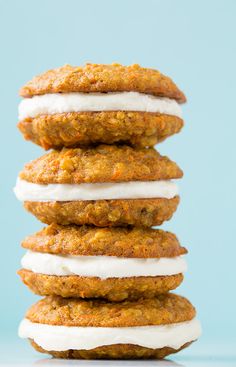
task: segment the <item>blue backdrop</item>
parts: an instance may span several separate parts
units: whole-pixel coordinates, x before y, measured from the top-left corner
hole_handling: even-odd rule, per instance
[[[1,119],[1,212],[1,282],[1,297],[0,308],[2,336],[10,333],[16,337],[16,328],[26,309],[36,298],[21,283],[16,274],[23,251],[20,247],[20,241],[25,236],[41,228],[41,224],[23,210],[22,206],[14,197],[12,190],[17,175],[24,163],[44,153],[41,149],[23,140],[16,127],[17,120],[18,88],[34,75],[54,67],[68,63],[79,65],[87,62],[104,63],[119,62],[125,64],[139,63],[144,66],[157,68],[164,73],[171,76],[188,97],[188,104],[184,107],[185,127],[182,133],[161,144],[158,149],[178,162],[185,172],[184,178],[180,184],[182,203],[173,220],[164,226],[177,234],[183,245],[189,248],[188,262],[189,268],[179,293],[188,296],[196,306],[204,329],[204,334],[201,342],[212,340],[233,340],[236,326],[235,263],[236,252],[235,235],[235,183],[236,179],[235,146],[236,123],[235,119],[236,51],[235,46],[236,24],[235,20],[236,2],[228,0],[219,1],[123,0],[116,1],[46,0],[35,1],[29,0],[0,0],[0,33],[1,55],[0,59]]]

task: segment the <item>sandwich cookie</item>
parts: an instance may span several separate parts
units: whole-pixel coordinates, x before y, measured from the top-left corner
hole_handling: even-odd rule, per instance
[[[182,114],[180,104],[186,101],[185,97],[171,79],[156,70],[143,68],[138,65],[124,66],[117,64],[105,65],[87,64],[82,67],[75,67],[68,65],[48,71],[34,78],[20,89],[20,95],[24,97],[19,107],[19,122],[18,127],[26,139],[30,140],[46,149],[54,148],[84,146],[93,144],[104,143],[109,144],[122,143],[145,147],[153,145],[180,131],[183,125]]]
[[[195,309],[187,299],[174,294],[167,294],[151,299],[142,299],[138,301],[126,301],[118,303],[114,303],[102,300],[92,300],[68,299],[55,296],[46,297],[38,302],[29,309],[24,320],[20,324],[19,333],[20,337],[29,339],[32,345],[37,351],[50,354],[57,358],[84,359],[131,359],[154,358],[159,359],[183,349],[200,336],[201,330],[200,324],[196,317]]]
[[[52,151],[26,165],[20,174],[14,191],[18,199],[25,202],[25,207],[40,220],[48,224],[55,223],[66,225],[71,224],[81,225],[86,224],[98,226],[122,226],[126,225],[147,226],[159,225],[170,219],[177,207],[179,202],[178,190],[176,184],[170,180],[181,178],[183,173],[176,163],[161,155],[153,149],[133,148],[126,146],[117,146],[101,145],[91,149],[81,148],[69,149],[65,148],[60,151]]]
[[[63,226],[52,224],[35,234],[28,237],[23,241],[22,245],[27,251],[22,260],[22,268],[18,273],[25,284],[35,293],[41,295],[59,295],[63,297],[104,298],[113,301],[121,301],[127,299],[135,300],[142,297],[151,298],[169,291],[179,286],[183,279],[183,273],[186,269],[186,263],[183,255],[187,253],[186,249],[180,245],[175,235],[169,232],[147,228],[100,228],[84,226],[80,227],[74,226]]]

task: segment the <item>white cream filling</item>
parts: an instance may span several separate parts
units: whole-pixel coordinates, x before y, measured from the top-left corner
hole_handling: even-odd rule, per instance
[[[173,99],[172,99],[134,92],[121,92],[119,93],[66,93],[46,94],[24,99],[19,103],[19,119],[21,120],[28,117],[34,117],[38,115],[75,112],[92,111],[133,111],[152,112],[177,116],[181,118],[182,116],[181,106]]]
[[[47,184],[47,185],[31,183],[18,178],[14,190],[16,197],[21,201],[65,201],[88,200],[99,200],[122,199],[154,198],[165,198],[170,199],[177,195],[178,195],[178,188],[176,184],[169,180],[163,181],[137,181],[114,183],[98,183],[66,184]]]
[[[154,349],[158,348],[167,347],[178,349],[186,343],[196,340],[200,336],[201,332],[200,322],[195,318],[190,321],[166,325],[154,326],[120,327],[79,327],[57,326],[45,324],[33,323],[26,319],[21,322],[19,329],[19,336],[22,338],[28,338],[32,339],[40,346],[46,350],[51,351],[64,351],[70,349],[79,350],[84,349],[89,350],[100,346],[118,344],[132,344]]]
[[[111,256],[82,256],[60,255],[27,251],[21,260],[21,264],[23,268],[37,273],[61,276],[75,275],[89,277],[98,277],[102,279],[111,278],[119,278],[145,276],[165,276],[177,274],[185,272],[187,268],[187,264],[183,256],[180,256],[172,258],[150,258],[146,259],[142,258],[126,258]]]

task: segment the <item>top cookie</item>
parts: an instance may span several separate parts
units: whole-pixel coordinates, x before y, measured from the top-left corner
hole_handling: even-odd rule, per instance
[[[54,223],[38,232],[25,238],[21,245],[26,249],[37,252],[63,255],[82,256],[113,256],[129,258],[159,258],[164,257],[168,258],[180,256],[187,253],[187,250],[181,246],[176,236],[172,233],[158,229],[134,227],[128,228],[101,228],[85,226],[66,226],[58,225]]]
[[[106,65],[100,64],[87,64],[82,67],[77,67],[69,65],[50,70],[35,77],[19,90],[22,97],[31,97],[35,95],[39,95],[51,93],[57,93],[80,92],[86,93],[97,92],[117,92],[134,91],[142,93],[151,94],[156,96],[172,98],[181,103],[185,102],[186,98],[182,91],[180,91],[173,81],[168,77],[153,69],[143,68],[138,65],[124,66],[117,64]]]
[[[101,145],[95,148],[81,149],[67,149],[65,148],[60,151],[52,151],[39,158],[32,161],[25,165],[24,169],[20,174],[20,178],[29,182],[40,184],[61,183],[77,184],[82,183],[115,182],[140,181],[151,180],[166,180],[170,179],[181,178],[183,173],[176,163],[172,161],[166,156],[162,156],[152,148],[148,149],[134,149],[127,146],[115,146]]]
[[[67,299],[55,296],[47,297],[39,301],[28,310],[26,316],[31,322],[54,325],[72,326],[115,327],[126,327],[169,324],[187,321],[192,319],[196,313],[195,309],[187,299],[178,295],[169,293],[152,299],[141,299],[135,302],[127,301],[116,303],[100,300],[91,300],[87,301],[73,298]]]

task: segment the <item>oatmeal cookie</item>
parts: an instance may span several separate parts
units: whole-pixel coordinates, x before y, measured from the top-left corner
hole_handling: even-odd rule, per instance
[[[160,225],[165,221],[170,220],[177,208],[180,200],[179,195],[171,199],[160,198],[154,199],[107,200],[85,201],[78,201],[60,202],[62,201],[40,202],[26,201],[24,204],[25,209],[31,213],[42,222],[47,224],[56,223],[64,225],[72,224],[81,225],[85,224],[98,226],[99,227],[122,226],[129,226],[127,225],[150,227]]]
[[[34,117],[28,117],[22,120],[18,123],[18,127],[25,139],[31,141],[47,150],[51,148],[57,149],[64,147],[82,147],[101,143],[110,144],[121,143],[130,145],[135,147],[151,147],[172,135],[180,132],[184,124],[182,119],[178,117],[165,114],[133,111],[103,111],[101,112],[77,112],[50,114],[44,114]]]
[[[152,94],[156,96],[166,97],[175,99],[181,103],[185,102],[186,98],[169,77],[165,76],[158,71],[153,69],[143,68],[136,64],[129,66],[123,66],[119,64],[104,65],[102,64],[88,64],[82,67],[67,65],[54,69],[50,70],[35,77],[19,90],[22,97],[31,97],[35,95],[40,95],[50,93],[57,93],[80,92],[86,93],[97,92],[111,92],[134,91],[142,93]]]
[[[69,149],[65,148],[60,151],[52,151],[26,164],[19,176],[22,180],[38,184],[69,184],[92,183],[117,182],[166,180],[171,179],[181,178],[183,173],[176,163],[172,161],[166,156],[162,156],[155,150],[151,148],[147,149],[136,149],[126,146],[115,146],[101,145],[94,148],[83,148]]]

